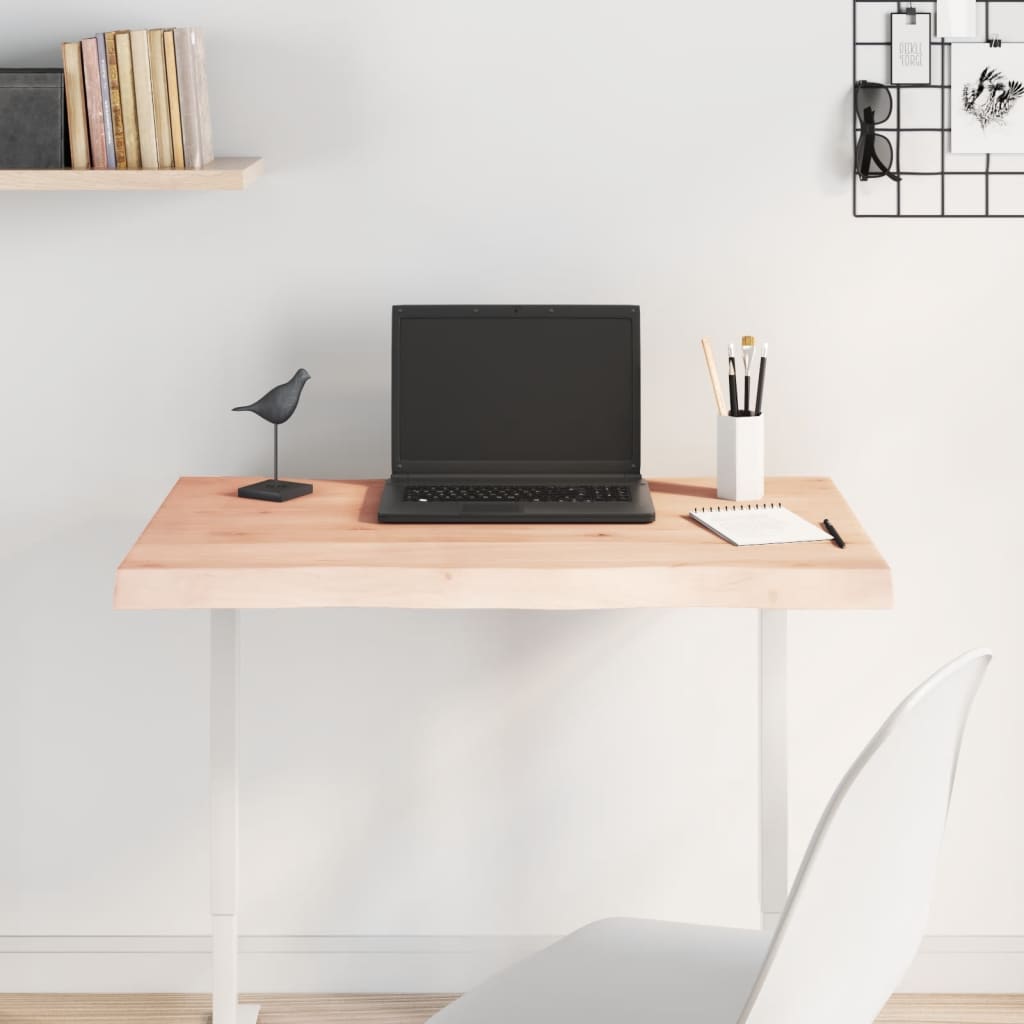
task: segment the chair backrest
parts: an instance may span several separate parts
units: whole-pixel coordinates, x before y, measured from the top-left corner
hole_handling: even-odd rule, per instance
[[[966,717],[992,654],[985,649],[966,653],[928,679],[897,708],[859,756],[836,789],[818,825],[799,870],[762,969],[739,1024],[871,1024],[900,981],[916,953],[927,922],[928,908]]]

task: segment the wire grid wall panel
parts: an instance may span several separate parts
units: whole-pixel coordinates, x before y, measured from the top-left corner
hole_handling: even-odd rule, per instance
[[[893,95],[893,113],[875,132],[890,141],[900,182],[881,177],[860,182],[853,158],[860,133],[855,94],[851,102],[853,149],[851,153],[854,217],[1024,217],[1024,154],[962,154],[950,152],[951,84],[951,47],[962,40],[947,42],[933,35],[931,45],[931,81],[927,84],[891,85],[891,15],[910,11],[930,15],[933,34],[936,23],[936,2],[909,3],[904,0],[853,0],[853,79],[885,84]],[[977,0],[978,31],[975,42],[987,43],[1024,41],[1024,0]],[[992,50],[996,60],[1000,50]]]

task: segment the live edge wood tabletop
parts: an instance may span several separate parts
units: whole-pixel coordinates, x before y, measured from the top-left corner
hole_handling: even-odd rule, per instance
[[[781,477],[767,479],[764,501],[779,501],[814,523],[829,517],[848,544],[843,550],[828,542],[734,547],[687,517],[692,508],[719,502],[711,479],[650,480],[658,520],[650,525],[578,524],[378,524],[376,516],[382,481],[314,481],[314,494],[281,505],[237,498],[236,490],[251,478],[189,477],[179,479],[117,571],[114,607],[126,609],[345,607],[581,609],[643,607],[729,607],[795,609],[882,609],[892,605],[891,573],[887,564],[829,478]]]

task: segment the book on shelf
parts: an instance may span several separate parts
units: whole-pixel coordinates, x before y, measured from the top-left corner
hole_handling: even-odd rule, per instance
[[[162,168],[173,168],[173,156],[171,138],[171,125],[169,103],[169,92],[162,29],[148,30],[149,57],[153,94],[158,166]]]
[[[183,154],[186,167],[191,169],[196,166],[200,151],[198,113],[195,100],[196,90],[196,80],[194,54],[191,42],[191,30],[186,28],[175,28],[174,35],[183,144]]]
[[[115,33],[106,31],[103,36],[107,61],[112,127],[115,161],[114,166],[118,169],[127,169],[127,163],[120,83],[117,59]]]
[[[159,168],[152,80],[149,55],[148,32],[144,30],[130,30],[130,37],[135,89],[136,115],[137,113],[142,169],[155,169]]]
[[[162,34],[165,53],[165,63],[167,78],[173,164],[176,169],[185,169],[179,87],[178,82],[174,34],[174,30],[164,30]]]
[[[99,169],[106,169],[107,165],[100,77],[97,46],[94,36],[80,42],[81,50],[91,157],[91,167]]]
[[[141,160],[138,121],[136,109],[134,74],[129,33],[125,31],[116,31],[115,37],[116,56],[119,76],[126,154],[126,168],[131,169],[138,169],[142,167]]]
[[[102,34],[98,34],[95,38],[97,48],[104,137],[106,164],[107,169],[116,169],[116,159],[113,132],[113,125],[108,64],[105,40]]]
[[[67,126],[73,169],[200,169],[214,160],[214,154],[204,40],[201,29],[191,28],[117,30],[99,33],[75,43],[62,44]]]
[[[198,166],[202,167],[214,159],[214,155],[205,53],[205,41],[201,29],[195,28],[190,32],[196,72],[196,100],[198,111],[200,134],[200,149]]]
[[[65,92],[65,78],[63,68],[0,68],[0,169],[60,169],[66,166],[67,122]]]
[[[71,166],[76,169],[86,169],[90,167],[89,131],[86,110],[81,43],[62,43],[62,48]]]
[[[213,159],[213,153],[205,62],[205,48],[201,30],[194,28],[174,29],[174,38],[177,66],[185,166],[191,169],[200,168]]]

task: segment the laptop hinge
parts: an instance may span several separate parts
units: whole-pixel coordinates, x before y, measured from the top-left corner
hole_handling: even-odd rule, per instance
[[[499,480],[518,481],[541,480],[558,481],[589,480],[612,480],[616,481],[627,480],[638,481],[643,478],[639,472],[595,473],[572,473],[552,472],[539,473],[535,472],[501,473],[417,472],[413,473],[396,471],[391,474],[391,479],[402,481],[408,480],[457,479],[469,482],[474,480],[483,481]]]

